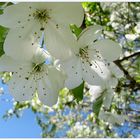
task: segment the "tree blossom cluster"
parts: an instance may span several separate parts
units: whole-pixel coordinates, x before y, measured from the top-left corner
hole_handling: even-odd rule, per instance
[[[0,71],[12,72],[12,77],[8,83],[9,89],[15,100],[20,102],[30,100],[36,95],[42,103],[48,106],[52,106],[57,103],[60,90],[66,87],[71,90],[79,86],[84,82],[90,87],[89,92],[94,96],[98,97],[100,94],[104,94],[104,98],[103,104],[107,110],[110,106],[113,95],[114,89],[118,83],[118,79],[123,75],[120,69],[112,62],[119,58],[121,53],[121,46],[116,42],[102,37],[103,26],[96,25],[85,28],[77,37],[70,29],[70,25],[75,24],[78,28],[82,25],[84,18],[84,11],[80,3],[55,3],[47,2],[45,3],[20,3],[9,6],[4,9],[4,13],[0,17],[0,24],[5,27],[10,28],[4,43],[4,50],[5,54],[0,57]],[[95,95],[92,89],[95,86],[100,86],[102,90],[99,94]],[[107,91],[105,94],[102,91]]]

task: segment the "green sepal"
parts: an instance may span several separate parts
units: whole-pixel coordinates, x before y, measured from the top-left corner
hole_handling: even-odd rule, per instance
[[[79,86],[75,88],[70,91],[73,95],[75,99],[79,102],[80,101],[83,99],[84,87],[84,81],[83,83],[79,85]]]

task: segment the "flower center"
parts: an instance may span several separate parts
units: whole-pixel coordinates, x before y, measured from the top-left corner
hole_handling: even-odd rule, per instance
[[[84,59],[88,59],[89,58],[88,55],[88,46],[84,47],[86,48],[80,48],[79,51],[79,56]]]
[[[99,68],[102,74],[103,72],[100,66],[96,61],[97,60],[92,60],[94,59],[90,58],[89,53],[90,48],[87,46],[83,48],[81,48],[80,47],[79,52],[78,56],[80,57],[83,64],[86,63],[88,63],[90,67],[93,66],[96,68]],[[100,60],[101,60],[101,55],[100,57],[99,51],[98,51],[95,49],[96,54],[93,54],[94,56],[95,57]]]
[[[44,22],[46,25],[48,21],[49,18],[50,20],[50,17],[47,9],[41,9],[43,10],[37,9],[33,14],[34,19],[38,20],[42,26],[42,30],[44,30],[43,27]]]
[[[28,71],[27,70],[27,74],[25,78],[27,80],[29,80],[32,76],[33,80],[37,81],[43,78],[44,78],[44,74],[47,75],[48,75],[48,73],[47,69],[45,69],[43,65],[44,65],[45,62],[39,64],[33,63],[32,65],[32,69]],[[21,67],[18,69],[21,71],[24,69]],[[19,77],[22,77],[22,75],[19,75]],[[16,73],[18,73],[17,71]]]
[[[33,72],[37,73],[35,72],[41,72],[43,70],[42,67],[44,63],[44,62],[40,64],[34,64],[33,62]]]
[[[80,48],[79,51],[79,55],[81,58],[82,62],[87,61],[85,62],[89,63],[90,67],[92,65],[89,59],[88,48],[88,46],[84,47],[86,48]]]

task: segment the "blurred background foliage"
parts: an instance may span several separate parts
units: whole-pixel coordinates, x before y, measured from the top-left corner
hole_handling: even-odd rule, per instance
[[[8,110],[3,116],[4,119],[9,119],[15,115],[19,118],[22,117],[22,113],[25,109],[30,108],[36,115],[36,121],[42,130],[41,137],[79,137],[77,138],[86,137],[92,138],[115,137],[140,137],[140,11],[140,3],[135,2],[115,3],[108,2],[108,3],[88,2],[84,2],[82,5],[84,9],[85,13],[85,17],[82,26],[79,28],[74,25],[70,25],[72,30],[77,36],[85,27],[92,25],[102,25],[104,28],[103,34],[104,38],[109,38],[116,41],[120,43],[122,47],[123,53],[120,59],[113,62],[124,72],[124,77],[120,79],[118,85],[115,90],[116,91],[110,108],[108,111],[115,113],[124,115],[127,118],[123,124],[119,124],[119,119],[118,119],[110,115],[109,114],[108,119],[104,120],[99,119],[98,116],[99,111],[102,109],[102,99],[98,97],[95,101],[92,100],[93,95],[89,94],[87,86],[83,83],[78,87],[71,91],[64,89],[60,92],[59,103],[51,109],[43,106],[36,97],[30,102],[26,102],[21,104],[17,102],[13,102],[13,108]],[[3,53],[3,44],[8,30],[0,25],[0,57]],[[11,73],[4,73],[0,73],[3,83],[7,84],[5,83],[11,78]],[[0,2],[0,14],[2,14],[5,7],[13,3],[6,3]]]

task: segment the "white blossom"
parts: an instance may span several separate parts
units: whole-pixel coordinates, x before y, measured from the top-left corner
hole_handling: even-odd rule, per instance
[[[9,56],[13,56],[12,55],[9,50],[13,48],[18,48],[20,44],[24,44],[28,39],[33,41],[29,43],[33,46],[36,41],[40,42],[41,38],[44,37],[45,43],[48,47],[51,41],[55,43],[57,39],[61,40],[64,38],[61,38],[61,34],[63,34],[63,30],[65,30],[69,29],[69,24],[75,24],[79,27],[82,23],[84,15],[84,12],[81,4],[79,3],[67,3],[61,2],[63,3],[51,2],[30,2],[26,3],[20,3],[9,6],[4,9],[4,14],[0,15],[0,24],[6,27],[10,28],[10,30],[6,38],[4,46],[4,50]],[[58,50],[61,49],[61,46],[57,46]],[[32,35],[35,39],[36,40],[32,40]],[[53,45],[52,44],[50,48],[52,47],[53,49]]]
[[[98,98],[98,97],[103,96],[103,104],[106,109],[109,109],[112,102],[112,100],[114,96],[115,92],[114,89],[117,85],[118,84],[118,80],[122,77],[123,77],[123,73],[114,63],[110,63],[109,70],[110,68],[110,73],[111,73],[109,78],[105,80],[107,81],[101,86],[98,86],[88,85],[89,89],[89,92],[91,96],[93,102],[94,101]]]
[[[140,22],[137,22],[137,24],[134,29],[136,33],[138,33],[139,35],[140,31]]]
[[[126,34],[125,36],[128,41],[133,41],[139,37],[139,35],[137,34]]]
[[[124,115],[120,115],[109,112],[100,111],[99,115],[99,119],[103,120],[112,124],[120,124],[120,125],[124,123],[125,119],[125,116]]]
[[[112,101],[114,94],[114,90],[110,87],[97,86],[93,86],[89,85],[89,92],[91,96],[91,101],[93,102],[97,102],[95,101],[99,98],[98,97],[102,96],[103,98],[103,103],[102,103],[105,108],[108,109],[109,109],[112,102]]]
[[[105,82],[103,81],[106,79],[110,76],[110,72],[108,68],[108,67],[112,61],[118,58],[119,58],[121,51],[119,44],[107,39],[102,40],[98,40],[98,39],[101,34],[102,27],[97,25],[96,26],[92,26],[86,29],[81,33],[77,39],[73,36],[73,38],[69,35],[65,36],[65,37],[67,41],[69,37],[69,42],[65,43],[65,42],[63,42],[64,44],[63,45],[67,46],[68,49],[69,47],[69,53],[68,53],[63,50],[59,50],[59,55],[55,54],[56,59],[57,57],[58,59],[61,54],[63,56],[64,52],[67,56],[69,56],[69,60],[68,57],[66,60],[62,59],[61,63],[63,68],[66,72],[68,76],[68,78],[66,81],[66,85],[69,89],[73,89],[79,85],[84,81],[85,81],[89,84],[94,85],[100,85]],[[57,47],[57,44],[54,43],[53,45]]]
[[[97,98],[101,96],[102,90],[100,86],[92,86],[88,85],[89,89],[89,91],[91,98],[91,102],[95,101]]]
[[[23,102],[21,101],[31,100],[34,96],[37,91],[39,99],[42,103],[48,106],[51,106],[57,103],[58,96],[59,92],[59,90],[63,88],[64,84],[65,76],[60,70],[60,69],[55,67],[55,66],[45,64],[45,60],[49,57],[48,56],[44,50],[38,47],[36,47],[34,53],[31,53],[32,58],[30,60],[26,61],[20,61],[16,60],[11,57],[10,57],[5,54],[0,58],[0,71],[4,71],[13,72],[13,74],[11,80],[7,83],[9,87],[10,93],[12,94],[16,101]],[[26,54],[24,54],[25,56],[26,58]]]

